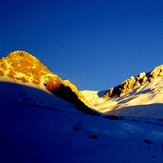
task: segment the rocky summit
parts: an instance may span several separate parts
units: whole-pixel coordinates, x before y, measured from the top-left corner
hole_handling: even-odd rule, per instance
[[[24,51],[16,51],[8,54],[7,56],[0,59],[0,81],[7,81],[34,87],[47,91],[60,97],[66,100],[82,111],[87,113],[91,112],[91,108],[90,110],[91,105],[78,90],[77,87],[67,80],[63,80],[57,75],[53,73],[45,66],[41,63],[41,61],[32,55]]]
[[[120,97],[124,95],[129,92],[130,92],[134,89],[139,87],[147,83],[149,83],[153,81],[154,79],[158,78],[163,77],[163,65],[161,65],[157,67],[152,70],[151,72],[147,73],[144,72],[134,77],[135,76],[132,76],[126,80],[124,81],[119,85],[113,88],[109,89],[110,90],[106,92],[103,96],[103,98],[108,98],[112,97],[116,95]]]
[[[48,68],[41,63],[37,58],[28,53],[24,51],[16,51],[11,53],[6,57],[2,57],[4,58],[0,59],[0,75],[1,79],[8,80],[27,85],[31,85],[36,87],[44,89],[44,88],[50,92],[54,90],[62,83],[62,79],[60,78],[56,75],[48,70]]]

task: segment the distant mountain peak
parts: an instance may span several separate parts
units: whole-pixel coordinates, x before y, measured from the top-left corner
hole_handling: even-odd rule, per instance
[[[151,72],[147,73],[144,72],[139,74],[136,76],[132,76],[126,80],[116,87],[112,88],[108,91],[107,92],[101,91],[84,91],[82,92],[85,97],[93,104],[95,110],[99,111],[99,112],[104,114],[107,115],[134,117],[148,118],[157,119],[163,120],[163,65],[160,65],[152,70]]]
[[[119,85],[113,88],[109,89],[110,90],[106,92],[103,96],[103,98],[109,98],[114,96],[115,95],[119,96],[120,97],[124,95],[129,92],[130,92],[136,88],[137,88],[143,85],[152,81],[157,78],[162,77],[163,77],[163,65],[161,65],[157,67],[152,70],[151,72],[147,73],[144,72],[139,74],[136,76],[132,76],[129,78],[125,80]]]

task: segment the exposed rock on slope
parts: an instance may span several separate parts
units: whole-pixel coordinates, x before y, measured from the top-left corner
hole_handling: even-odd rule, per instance
[[[94,105],[94,109],[104,114],[117,116],[138,117],[145,118],[149,118],[163,120],[163,77],[160,76],[155,78],[149,78],[151,79],[150,83],[149,80],[147,83],[136,88],[132,91],[127,93],[120,97],[116,95],[116,96],[111,97],[108,99],[101,98],[100,93],[104,93],[103,92],[93,91],[82,91],[83,95]],[[158,68],[154,69],[153,74],[157,74],[156,73],[160,74],[159,71],[154,71]]]
[[[10,53],[7,57],[3,57],[0,61],[0,81],[8,81],[12,82],[26,85],[35,87],[41,89],[42,89],[47,91],[63,98],[69,102],[74,104],[79,110],[79,107],[81,111],[89,113],[89,112],[92,113],[92,110],[89,108],[91,105],[78,90],[76,86],[71,83],[68,80],[64,81],[58,76],[50,71],[49,71],[47,67],[42,64],[37,58],[28,53],[24,51],[17,51]],[[82,105],[82,110],[81,108],[78,104]],[[89,107],[85,106],[88,105]]]
[[[8,81],[8,80],[27,85],[30,85],[38,88],[45,89],[51,92],[52,90],[57,88],[62,82],[62,79],[60,78],[56,75],[48,70],[48,68],[41,63],[38,59],[24,51],[16,51],[11,53],[6,57],[2,57],[4,58],[0,59],[0,76],[3,77],[1,80],[5,80]]]
[[[122,96],[129,92],[131,92],[133,89],[138,88],[138,87],[150,82],[157,78],[162,77],[163,77],[163,65],[161,65],[157,67],[152,70],[151,72],[147,73],[141,73],[138,75],[134,77],[132,76],[126,80],[121,83],[121,84],[116,87],[112,88],[104,94],[103,98],[108,98],[113,96],[116,95],[121,97]]]

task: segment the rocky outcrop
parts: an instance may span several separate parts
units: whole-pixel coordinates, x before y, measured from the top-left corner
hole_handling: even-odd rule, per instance
[[[147,73],[144,72],[134,77],[135,76],[132,76],[126,80],[124,81],[119,85],[113,88],[112,88],[103,95],[103,98],[108,98],[112,97],[116,95],[120,97],[124,95],[129,92],[130,92],[136,88],[138,88],[138,87],[150,82],[157,78],[162,77],[163,77],[163,65],[161,65],[157,67],[152,70],[151,72]]]
[[[70,87],[63,84],[61,84],[58,88],[51,92],[54,94],[59,97],[60,97],[73,104],[74,104],[74,108],[75,107],[81,111],[88,114],[94,115],[98,115],[100,114],[96,111],[91,109],[87,106],[85,104],[83,101],[79,100],[79,97],[77,93],[76,95],[75,91],[74,93]]]
[[[17,83],[19,83],[27,85],[32,85],[39,88],[43,88],[45,87],[49,92],[59,86],[62,82],[62,79],[60,78],[56,75],[48,70],[48,68],[41,63],[37,58],[28,53],[24,51],[16,51],[11,53],[6,57],[2,57],[4,58],[0,59],[0,77],[4,77],[5,79],[8,77],[8,79]]]
[[[91,107],[93,107],[93,105],[85,99],[84,95],[79,91],[78,90],[76,86],[72,84],[69,80],[64,80],[63,83],[64,86],[71,88],[72,92],[74,92],[77,96],[79,99],[82,99],[80,100],[88,106]]]
[[[28,53],[24,51],[17,51],[10,53],[7,57],[3,57],[0,61],[0,80],[3,81],[10,81],[16,83],[22,84],[39,88],[45,90],[62,98],[73,104],[77,108],[84,112],[92,114],[92,110],[90,109],[91,105],[78,90],[77,87],[67,80],[63,81],[60,77],[53,73],[45,66],[40,62],[40,60]]]
[[[150,82],[159,77],[163,77],[163,65],[161,65],[157,67],[152,70],[149,75],[149,80]]]

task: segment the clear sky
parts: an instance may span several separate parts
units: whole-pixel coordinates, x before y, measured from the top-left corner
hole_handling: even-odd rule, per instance
[[[104,90],[115,86],[131,76],[137,75],[141,72],[146,72],[150,71],[155,67],[163,64],[163,0],[0,0],[0,58],[5,56],[10,52],[17,50],[25,50],[39,59],[53,72],[58,75],[63,79],[68,79],[73,83],[81,90]]]

